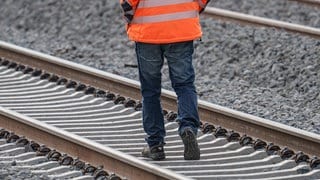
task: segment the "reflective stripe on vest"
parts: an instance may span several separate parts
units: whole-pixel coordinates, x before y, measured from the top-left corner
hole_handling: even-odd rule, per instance
[[[134,10],[129,10],[131,11],[126,11],[125,14],[135,15],[134,14],[135,11]]]
[[[138,8],[147,8],[161,6],[172,5],[186,3],[194,2],[194,0],[142,0],[144,1],[140,1],[138,5]],[[201,3],[203,4],[202,1]],[[202,0],[198,0],[200,1]]]
[[[131,23],[134,24],[152,23],[169,21],[185,19],[192,18],[196,18],[199,16],[199,12],[195,10],[190,11],[181,12],[166,14],[149,16],[145,16],[135,17]]]

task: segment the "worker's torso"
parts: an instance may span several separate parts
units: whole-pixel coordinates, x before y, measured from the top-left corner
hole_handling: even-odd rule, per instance
[[[192,0],[141,0],[138,5],[135,11],[133,20],[128,26],[128,34],[130,39],[134,41],[140,42],[151,43],[169,43],[180,42],[184,41],[193,40],[201,37],[201,27],[199,23],[199,5],[196,1]]]

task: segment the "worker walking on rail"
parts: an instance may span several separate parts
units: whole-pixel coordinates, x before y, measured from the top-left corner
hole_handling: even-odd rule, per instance
[[[198,107],[196,89],[194,85],[195,75],[194,69],[192,63],[192,57],[194,50],[193,41],[201,38],[202,33],[199,21],[199,15],[205,8],[209,0],[119,0],[124,13],[124,18],[127,23],[126,28],[129,39],[136,42],[136,53],[138,62],[139,76],[141,85],[142,103],[143,126],[147,136],[146,140],[149,145],[142,152],[143,156],[156,160],[160,160],[165,159],[164,147],[165,143],[164,139],[165,135],[164,119],[160,102],[161,86],[161,69],[165,58],[168,63],[171,82],[178,99],[178,110],[179,134],[184,144],[184,159],[189,160],[200,160],[200,151],[197,141],[197,133],[200,123],[198,113]]]

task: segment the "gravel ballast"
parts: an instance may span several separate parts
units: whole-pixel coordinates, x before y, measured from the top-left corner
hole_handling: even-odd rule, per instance
[[[0,162],[0,168],[1,166],[0,173],[0,179],[5,180],[23,180],[27,179],[38,180],[47,180],[52,179],[45,175],[37,175],[33,173],[29,170],[26,170],[16,169],[15,166],[1,164]]]
[[[195,45],[196,51],[194,61],[196,71],[196,84],[200,99],[272,120],[312,132],[320,134],[320,96],[319,92],[320,84],[320,40],[313,38],[270,28],[243,26],[231,23],[220,22],[210,18],[202,17],[203,35],[202,41],[196,41]],[[138,72],[136,68],[130,68],[125,65],[137,64],[134,52],[134,43],[127,40],[120,9],[117,1],[94,0],[90,1],[80,0],[66,0],[62,1],[48,0],[44,1],[34,0],[15,1],[11,0],[1,0],[0,5],[0,39],[8,42],[56,56],[75,62],[133,79],[138,80]],[[249,2],[253,6],[249,8],[259,11],[256,7],[264,7],[264,11],[273,13],[280,17],[283,13],[275,11],[285,1],[267,1],[272,5],[266,6],[264,1],[252,1],[247,2],[244,7],[248,7]],[[163,71],[163,88],[171,90],[168,74],[168,69],[165,64]],[[215,2],[218,8],[230,6],[230,1],[220,1]],[[315,26],[319,26],[319,16],[313,17]],[[300,6],[302,12],[305,6]]]

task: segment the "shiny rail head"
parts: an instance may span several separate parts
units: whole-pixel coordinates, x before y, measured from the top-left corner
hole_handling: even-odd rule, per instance
[[[223,19],[224,20],[229,20],[243,23],[252,25],[261,26],[274,27],[279,29],[283,29],[288,31],[295,32],[299,33],[303,35],[308,35],[316,38],[320,38],[320,29],[312,27],[306,26],[301,25],[287,22],[260,17],[232,11],[218,8],[211,7],[207,7],[204,12],[207,15]]]

